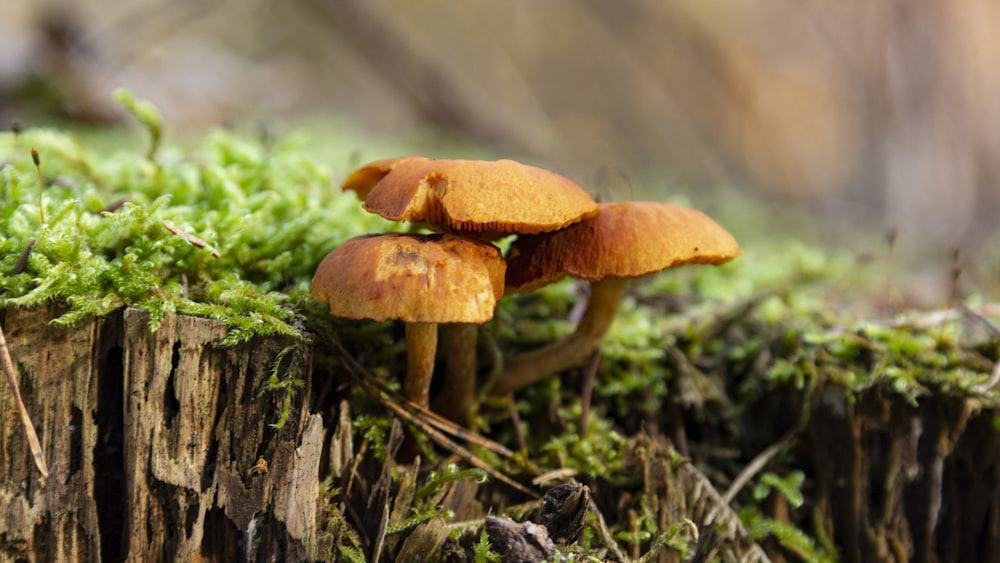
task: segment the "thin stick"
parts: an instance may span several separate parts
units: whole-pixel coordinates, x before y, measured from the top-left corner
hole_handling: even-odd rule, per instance
[[[1000,329],[986,318],[988,316],[996,316],[1000,315],[1000,306],[996,305],[992,307],[985,305],[972,309],[963,304],[959,304],[959,310],[964,314],[978,321],[996,338],[1000,338]]]
[[[600,539],[609,550],[614,558],[623,563],[630,563],[632,560],[628,557],[614,538],[607,525],[605,518],[592,497],[589,502],[589,508],[594,517],[593,528]]]
[[[526,438],[522,426],[520,417],[517,409],[516,402],[513,391],[509,391],[506,396],[512,424],[514,428],[519,450],[522,452],[527,452]]]
[[[797,432],[793,429],[785,434],[783,437],[757,455],[740,473],[733,481],[722,498],[723,504],[729,505],[738,493],[750,480],[755,475],[766,466],[768,462],[796,437]]]
[[[36,242],[36,240],[32,239],[21,253],[13,269],[11,270],[10,275],[13,276],[21,274],[27,266],[29,257]]]
[[[36,168],[39,184],[39,210],[40,222],[43,226],[46,223],[43,200],[44,186],[44,180],[40,165],[40,159],[38,151],[34,148],[31,148],[30,152]]]
[[[983,393],[987,392],[996,386],[1000,381],[1000,362],[997,362],[995,365],[990,377],[983,385],[979,387],[979,391]]]
[[[884,239],[886,243],[886,266],[885,289],[885,302],[887,307],[890,311],[894,311],[893,300],[894,285],[893,274],[893,260],[894,248],[898,232],[897,228],[894,226],[888,229],[885,234]]]
[[[581,438],[586,438],[588,434],[588,424],[589,414],[592,398],[593,386],[600,363],[601,355],[601,350],[597,349],[593,353],[585,371],[581,393],[581,414],[579,422],[579,434]]]
[[[458,438],[487,448],[510,459],[514,456],[510,450],[480,435],[462,428],[406,399],[397,393],[392,392],[367,371],[347,353],[339,343],[334,340],[332,342],[341,354],[347,373],[357,381],[381,403],[407,422],[413,425],[437,443],[474,467],[484,470],[488,475],[529,496],[538,497],[537,493],[520,484],[485,462],[447,437],[443,432],[447,432]]]
[[[444,418],[405,399],[403,395],[392,390],[378,378],[370,374],[363,366],[350,356],[340,343],[334,340],[329,340],[341,355],[350,376],[371,391],[378,391],[387,396],[384,399],[394,403],[392,407],[394,411],[401,412],[400,416],[407,420],[420,416],[425,423],[459,439],[485,448],[509,460],[514,459],[514,453],[500,444]]]
[[[16,375],[2,328],[0,326],[0,359],[10,387],[14,397],[34,461],[43,478],[47,478],[49,474],[42,449],[30,417],[20,395]]]
[[[221,254],[218,250],[205,241],[181,229],[166,221],[161,222],[161,223],[165,229],[176,235],[180,236],[193,246],[208,249],[214,258],[220,258]]]
[[[9,121],[9,126],[10,130],[13,134],[13,143],[12,154],[15,155],[19,152],[20,148],[19,149],[21,134],[23,130],[21,122],[16,118]],[[13,155],[10,159],[13,160]]]
[[[953,309],[958,298],[959,282],[964,268],[961,259],[960,247],[956,247],[953,252],[952,259],[952,266],[950,288],[946,309]]]

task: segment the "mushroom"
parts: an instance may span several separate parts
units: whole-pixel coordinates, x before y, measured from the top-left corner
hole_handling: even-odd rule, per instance
[[[586,310],[572,334],[547,346],[521,354],[508,360],[492,391],[496,395],[519,389],[551,374],[583,363],[600,345],[615,316],[628,279],[686,264],[723,264],[742,253],[737,243],[727,231],[701,212],[677,205],[657,202],[603,203],[598,215],[556,232],[519,237],[507,254],[506,292],[525,293],[569,275],[590,281],[590,295]]]
[[[398,319],[405,321],[408,362],[403,388],[406,398],[427,408],[437,342],[437,323],[483,323],[492,318],[497,300],[503,295],[505,264],[500,252],[495,246],[450,235],[379,234],[356,237],[347,241],[326,256],[315,273],[311,288],[311,295],[320,302],[329,302],[331,315],[357,319],[389,320]]]
[[[415,156],[408,156],[406,157],[399,157],[374,161],[353,171],[342,183],[342,190],[345,191],[351,190],[356,192],[359,198],[364,201],[371,190],[376,184],[399,164],[412,159],[419,161],[427,160],[423,157]]]
[[[411,221],[439,232],[453,233],[482,240],[495,240],[511,234],[538,233],[560,229],[598,213],[598,205],[586,191],[569,179],[553,172],[507,160],[494,161],[429,159],[417,155],[374,161],[354,171],[344,182],[342,189],[355,191],[364,202],[364,208],[391,220]],[[472,324],[452,324],[444,326],[444,337],[448,350],[445,369],[445,384],[435,403],[436,411],[456,421],[464,415],[474,400],[475,384],[477,327]]]
[[[598,207],[590,195],[570,179],[550,171],[509,160],[488,161],[474,160],[438,160],[421,157],[404,157],[374,162],[353,172],[345,182],[344,189],[355,190],[364,201],[364,208],[387,219],[421,224],[436,231],[453,233],[485,240],[495,240],[511,234],[531,234],[557,230],[597,213]]]

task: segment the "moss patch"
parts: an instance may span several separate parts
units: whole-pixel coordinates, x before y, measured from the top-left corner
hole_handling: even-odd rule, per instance
[[[332,181],[329,168],[302,153],[303,139],[248,138],[225,130],[212,131],[196,148],[159,145],[159,120],[155,109],[119,94],[151,133],[149,148],[95,155],[71,135],[52,130],[31,129],[21,134],[0,133],[0,305],[34,306],[50,300],[65,300],[70,310],[55,322],[70,323],[87,315],[102,315],[122,306],[135,306],[150,312],[150,328],[155,329],[166,313],[174,312],[222,320],[232,329],[226,344],[244,341],[255,335],[281,334],[302,336],[303,321],[294,304],[306,298],[313,269],[328,251],[353,235],[399,228],[363,211],[352,194],[342,194]],[[43,187],[31,158],[32,148],[40,157]]]

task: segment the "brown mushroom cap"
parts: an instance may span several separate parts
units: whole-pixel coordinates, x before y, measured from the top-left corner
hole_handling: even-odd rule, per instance
[[[348,179],[352,186],[362,186],[386,171],[365,196],[364,208],[389,220],[406,221],[426,225],[436,230],[484,239],[495,239],[514,233],[539,233],[559,229],[597,213],[598,207],[590,195],[574,182],[556,173],[508,160],[490,161],[460,160],[433,160],[420,157],[408,157],[400,159],[381,161],[360,169]]]
[[[527,292],[555,281],[567,274],[592,282],[609,276],[635,277],[686,264],[722,264],[738,256],[742,251],[732,236],[714,221],[699,211],[678,205],[658,202],[603,203],[598,214],[562,230],[546,234],[519,237],[508,252],[507,291]]]
[[[366,199],[370,191],[388,174],[398,165],[408,160],[415,159],[422,162],[427,158],[416,156],[407,156],[375,161],[367,164],[352,172],[344,181],[342,185],[342,191],[354,190],[362,201]]]
[[[497,300],[503,295],[505,264],[500,252],[495,246],[448,235],[420,235],[383,234],[361,236],[349,240],[326,256],[315,273],[311,289],[312,296],[318,300],[329,302],[332,315],[358,319],[364,318],[378,320],[400,319],[407,322],[434,323],[456,322],[467,323],[483,323],[492,318]]]

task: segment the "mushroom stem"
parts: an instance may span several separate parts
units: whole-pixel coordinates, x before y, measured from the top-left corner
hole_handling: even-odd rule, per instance
[[[503,372],[491,392],[495,395],[499,395],[522,388],[549,375],[584,363],[591,354],[599,348],[607,331],[614,319],[619,305],[626,288],[627,277],[607,277],[590,284],[591,293],[586,310],[577,327],[571,335],[541,348],[524,353],[509,359],[505,363]]]
[[[411,401],[425,408],[429,407],[429,391],[433,374],[437,344],[437,323],[408,322],[405,326],[408,359],[407,372],[403,387],[404,395]]]
[[[469,408],[475,401],[478,325],[469,323],[450,323],[442,326],[446,347],[445,382],[443,387],[434,399],[434,411],[456,422],[464,423]]]

